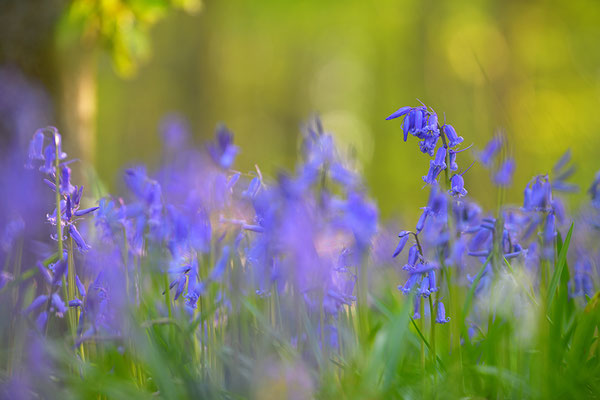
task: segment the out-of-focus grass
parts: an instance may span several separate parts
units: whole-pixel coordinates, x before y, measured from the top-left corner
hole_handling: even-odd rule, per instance
[[[437,326],[436,351],[433,355],[428,316],[414,322],[410,317],[411,301],[388,286],[370,288],[369,298],[367,336],[358,335],[357,308],[347,306],[338,317],[340,351],[334,351],[314,336],[316,321],[309,316],[301,299],[279,297],[276,292],[266,297],[229,290],[227,295],[231,302],[228,306],[218,302],[217,287],[212,285],[201,299],[197,313],[190,319],[181,307],[173,308],[166,319],[160,305],[170,308],[171,296],[159,297],[165,285],[163,275],[153,269],[151,257],[140,267],[142,292],[139,305],[132,303],[118,317],[127,322],[128,335],[87,340],[83,345],[84,352],[74,348],[66,332],[66,318],[52,322],[43,362],[51,364],[51,376],[40,379],[38,390],[58,398],[103,398],[110,399],[147,398],[325,398],[387,399],[392,398],[596,398],[600,392],[600,365],[598,339],[600,320],[600,298],[598,293],[583,307],[568,295],[569,266],[565,263],[572,227],[563,241],[557,238],[557,260],[551,280],[537,295],[531,293],[527,274],[518,266],[511,266],[500,272],[489,292],[477,302],[478,313],[487,314],[487,326],[467,334],[471,311],[468,286],[454,285],[451,291],[453,297],[445,299],[454,318],[447,324]],[[18,355],[39,344],[18,334],[25,329],[24,320],[4,315],[9,322],[0,331],[4,335],[13,335],[12,345],[0,359],[18,370]],[[280,305],[284,300],[296,305],[295,325],[285,324]],[[226,274],[234,283],[240,270],[239,261],[233,258]],[[292,329],[307,338],[293,345],[287,340]],[[6,286],[0,294],[5,302],[15,298],[10,292],[19,288]],[[203,263],[200,274],[207,273],[208,265]],[[52,382],[61,382],[51,389]]]

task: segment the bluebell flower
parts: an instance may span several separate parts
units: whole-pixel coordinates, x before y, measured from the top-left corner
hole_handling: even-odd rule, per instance
[[[316,130],[309,126],[307,131],[303,138],[303,155],[305,159],[305,167],[311,171],[315,171],[324,166],[333,162],[335,158],[335,149],[333,137],[329,134],[326,134],[323,130],[320,120],[317,118],[314,122],[316,126]]]
[[[444,324],[450,321],[450,318],[446,316],[444,304],[440,301],[437,304],[437,315],[435,323]]]
[[[227,169],[231,167],[239,150],[239,148],[233,144],[233,134],[223,125],[218,125],[216,132],[216,143],[212,143],[208,145],[208,151],[215,163],[217,163],[221,168]]]
[[[484,228],[479,228],[476,234],[474,235],[469,244],[469,248],[473,250],[478,250],[484,247],[491,242],[492,236],[492,231]]]
[[[83,216],[93,212],[99,209],[98,205],[94,207],[91,207],[86,209],[80,210],[75,210],[73,213],[74,216]]]
[[[494,180],[497,185],[505,187],[511,185],[514,172],[515,168],[515,160],[511,158],[504,161],[494,176]]]
[[[419,295],[413,297],[413,314],[412,318],[415,320],[420,319],[421,317],[420,310],[421,300],[421,296],[417,296]]]
[[[43,305],[47,303],[48,297],[47,295],[39,295],[41,296],[36,297],[32,302],[23,312],[26,314],[30,313],[41,307]]]
[[[438,148],[438,150],[432,165],[434,165],[442,170],[446,168],[445,158],[446,156],[446,148],[442,146]]]
[[[49,145],[45,147],[44,152],[44,157],[45,163],[38,169],[42,172],[46,174],[51,175],[54,173],[54,165],[55,153],[55,149],[53,145]]]
[[[147,196],[147,188],[146,188],[148,180],[145,167],[141,166],[137,166],[133,168],[126,169],[123,175],[123,179],[130,190],[140,199],[145,199]]]
[[[29,145],[28,160],[26,164],[26,168],[31,169],[33,168],[33,164],[34,160],[44,160],[43,148],[44,144],[44,134],[42,130],[38,130],[34,135]]]
[[[435,185],[437,182],[437,178],[442,171],[443,170],[439,167],[435,165],[433,160],[431,160],[430,163],[430,167],[427,175],[422,177],[423,180],[426,184],[431,185]]]
[[[46,162],[40,168],[41,171],[49,175],[55,175],[54,167],[54,163],[57,152],[59,156],[59,160],[64,160],[68,155],[62,151],[61,145],[62,139],[60,134],[55,127],[48,127],[42,130],[38,130],[34,136],[32,144],[33,148],[31,148],[31,155],[26,166],[29,167],[33,167],[33,160],[43,160]],[[51,135],[50,144],[45,147],[42,155],[39,154],[40,146],[43,147],[44,141],[44,131],[49,131]]]
[[[324,310],[330,314],[333,315],[337,314],[338,310],[344,305],[352,305],[353,302],[356,301],[356,297],[351,294],[353,292],[355,280],[350,280],[346,282],[350,284],[342,291],[335,290],[331,289],[327,291],[323,304]]]
[[[448,140],[448,147],[453,148],[455,147],[464,141],[463,137],[458,136],[453,126],[448,124],[445,124],[442,128],[442,129]]]
[[[53,272],[53,277],[52,284],[53,286],[58,285],[61,281],[62,277],[66,275],[67,269],[67,259],[68,253],[65,251],[62,258],[53,264],[49,265],[49,267]]]
[[[86,297],[86,292],[85,288],[78,275],[76,273],[75,278],[75,280],[76,286],[80,295],[82,298]]]
[[[427,298],[431,293],[429,285],[429,279],[422,278],[421,285],[417,293],[420,296]]]
[[[187,276],[184,274],[182,274],[177,281],[176,289],[174,297],[174,300],[177,300],[181,294],[182,294],[185,287],[185,285],[187,281]]]
[[[187,120],[179,114],[169,114],[162,119],[160,123],[160,129],[163,141],[167,147],[173,150],[179,150],[183,148],[187,142],[190,135],[190,129]]]
[[[71,185],[70,179],[71,173],[71,169],[67,166],[66,165],[61,168],[61,177],[60,182],[61,186],[60,188],[61,194],[69,194],[75,189],[73,185]]]
[[[431,293],[438,291],[435,269],[433,269],[428,272],[429,289]]]
[[[461,237],[454,241],[452,247],[449,257],[446,261],[446,265],[452,265],[461,268],[464,266],[463,259],[464,255],[467,251],[467,244],[463,237]]]
[[[423,140],[427,140],[428,144],[420,144],[422,147],[422,151],[429,154],[431,151],[432,144],[436,142],[439,137],[439,132],[437,115],[433,112],[428,111],[426,107],[422,106],[416,107],[403,107],[385,119],[388,120],[404,116],[403,124],[402,124],[404,135],[404,141],[406,141],[409,133]]]
[[[356,240],[358,247],[362,249],[366,249],[370,241],[377,231],[377,211],[376,207],[365,199],[363,195],[355,192],[350,192],[346,203],[344,216],[342,224],[351,230]]]
[[[447,218],[447,211],[448,203],[446,194],[442,191],[440,189],[438,185],[434,185],[431,189],[427,207],[429,208],[429,213],[437,217],[441,222],[445,223]]]
[[[405,246],[408,241],[409,237],[408,233],[404,232],[403,232],[399,234],[400,240],[392,256],[394,258],[398,256],[403,250]]]
[[[346,168],[338,162],[335,162],[330,165],[329,170],[329,175],[331,179],[339,184],[348,188],[351,188],[359,186],[360,180],[359,176],[355,173]]]
[[[54,310],[58,316],[62,317],[68,310],[67,306],[65,304],[57,293],[53,293],[52,296],[51,303]]]
[[[479,159],[483,165],[489,168],[494,160],[495,157],[498,153],[501,148],[503,141],[502,135],[495,135],[488,143],[483,151],[479,153]]]
[[[552,189],[555,191],[571,193],[575,193],[579,190],[579,186],[578,185],[562,181],[563,180],[552,181]]]
[[[478,257],[484,259],[488,257],[490,253],[490,251],[486,249],[487,250],[477,251],[470,251],[469,250],[468,255],[475,257]]]
[[[435,152],[435,148],[436,148],[439,141],[440,135],[436,132],[428,134],[420,134],[422,140],[419,142],[419,146],[422,153],[427,154],[430,156],[433,156]]]
[[[452,150],[449,150],[449,161],[450,163],[449,167],[451,171],[457,171],[458,169],[458,165],[456,161],[457,157],[457,152]]]
[[[386,118],[386,120],[389,120],[397,118],[405,115],[409,113],[412,109],[411,107],[407,106],[403,107],[402,107],[396,111]]]
[[[569,148],[561,157],[553,167],[553,172],[559,174],[568,163],[570,162],[571,158],[571,151]]]
[[[83,186],[75,186],[73,192],[71,193],[73,206],[74,208],[78,208],[80,206],[80,202],[82,197],[83,190]]]
[[[556,217],[558,222],[561,224],[566,220],[566,213],[565,206],[562,200],[558,198],[554,198],[551,202],[551,207]]]
[[[68,306],[72,308],[78,308],[83,306],[84,304],[85,303],[81,300],[77,298],[73,299],[68,302]]]
[[[112,239],[112,234],[113,230],[117,230],[120,225],[120,210],[116,209],[114,201],[104,198],[102,198],[99,202],[98,212],[95,215],[95,226],[101,228],[102,235],[105,240]]]
[[[70,224],[69,227],[69,231],[71,236],[75,242],[78,248],[81,252],[87,252],[91,247],[87,245],[85,241],[75,226],[76,225]]]
[[[408,295],[413,289],[418,282],[421,277],[419,274],[411,274],[408,279],[404,286],[400,285],[399,287],[398,285],[398,289],[402,291],[404,295]]]
[[[423,261],[419,263],[409,272],[412,274],[419,274],[422,276],[426,273],[428,273],[438,268],[437,264],[433,262],[425,262]]]
[[[408,270],[412,270],[415,266],[419,258],[419,252],[418,245],[414,245],[410,247],[408,256],[407,263],[403,268],[403,269]]]
[[[1,233],[0,234],[0,246],[5,252],[9,252],[12,247],[17,239],[24,233],[25,229],[25,223],[21,217],[17,215],[4,225]]]
[[[552,211],[552,205],[553,201],[552,192],[552,186],[547,176],[537,176],[534,180],[529,182],[524,192],[524,204],[523,209],[527,211],[547,212]]]
[[[553,165],[552,174],[551,185],[553,190],[557,191],[566,192],[577,192],[580,188],[575,184],[567,182],[567,179],[572,176],[576,169],[574,165],[569,166],[571,159],[571,153],[568,149],[554,166]]]
[[[403,135],[403,139],[405,143],[407,141],[409,132],[411,128],[410,115],[409,115],[404,118],[402,125]]]
[[[425,225],[427,218],[431,212],[430,208],[428,207],[424,207],[421,215],[417,223],[416,228],[416,232],[419,233],[422,231]]]
[[[423,112],[425,111],[419,108],[415,108],[411,113],[411,118],[412,126],[415,135],[421,133],[423,126]]]
[[[38,261],[36,264],[37,267],[45,281],[49,284],[52,284],[52,281],[53,279],[48,269],[42,262]]]
[[[175,278],[170,282],[168,290],[175,288],[175,293],[174,300],[177,300],[182,293],[184,289],[187,282],[187,274],[191,271],[191,266],[188,264],[185,265],[169,269],[169,274],[175,275]],[[167,292],[165,291],[163,295]]]
[[[556,237],[555,221],[555,217],[554,212],[550,212],[547,216],[544,228],[544,241],[547,243],[553,242],[555,235]]]
[[[537,242],[533,241],[529,245],[525,254],[524,261],[525,266],[528,270],[532,271],[538,268],[540,264],[540,251],[539,246]]]
[[[251,199],[255,197],[262,184],[260,178],[258,177],[254,177],[250,182],[247,189],[243,191],[242,196],[246,198]]]
[[[480,219],[482,212],[481,208],[476,204],[466,200],[459,202],[454,202],[452,206],[453,215],[455,216],[455,220],[458,226],[459,231],[468,231],[472,228],[479,225]]]
[[[466,196],[467,192],[465,188],[464,187],[464,180],[461,174],[456,174],[452,176],[451,181],[451,188],[449,192],[453,197],[458,197],[458,198]]]
[[[600,209],[600,171],[598,171],[592,184],[588,190],[589,195],[590,193],[591,199],[591,204],[596,208]]]
[[[509,252],[504,254],[504,258],[508,259],[506,260],[512,260],[510,259],[516,258],[523,254],[523,251],[521,250],[514,250],[516,251]]]
[[[427,129],[430,131],[436,132],[439,128],[438,127],[438,118],[436,113],[434,112],[430,112],[432,113],[429,113],[427,124],[428,125]]]
[[[592,266],[588,257],[580,257],[575,264],[574,271],[573,281],[569,283],[570,290],[570,294],[572,297],[585,296],[591,297],[594,293],[594,285],[592,277]]]
[[[237,172],[233,174],[227,179],[227,183],[226,185],[227,189],[232,191],[241,176],[241,173]]]
[[[46,325],[48,317],[48,313],[45,311],[44,311],[40,313],[36,319],[36,326],[39,331],[43,331]]]

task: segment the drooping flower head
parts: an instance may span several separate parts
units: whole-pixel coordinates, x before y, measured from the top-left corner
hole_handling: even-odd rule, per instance
[[[216,142],[208,144],[208,150],[215,163],[226,170],[231,167],[239,150],[237,146],[233,144],[233,133],[227,129],[224,125],[218,125],[216,132]]]

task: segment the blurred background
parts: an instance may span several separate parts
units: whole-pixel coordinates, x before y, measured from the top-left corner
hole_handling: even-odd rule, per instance
[[[110,191],[119,186],[122,167],[138,161],[157,166],[161,157],[160,122],[174,112],[187,119],[197,144],[212,137],[216,124],[223,121],[235,134],[235,140],[242,150],[235,167],[245,172],[258,164],[266,176],[295,166],[301,127],[313,115],[320,114],[326,130],[333,132],[344,149],[352,147],[383,217],[400,216],[415,220],[427,195],[420,177],[428,172],[429,158],[419,152],[416,140],[402,141],[400,121],[385,121],[385,117],[403,105],[418,105],[417,98],[445,117],[466,140],[480,150],[498,129],[504,130],[509,140],[508,152],[517,159],[515,182],[507,194],[509,202],[521,202],[523,185],[535,174],[547,172],[566,149],[571,148],[579,170],[574,180],[584,190],[571,198],[572,207],[585,200],[585,191],[600,166],[600,2],[593,0],[550,1],[398,0],[359,1],[307,0],[301,1],[257,0],[1,0],[0,5],[0,127],[3,149],[16,145],[24,154],[34,129],[52,124],[63,133],[68,152],[93,170]],[[493,205],[496,197],[484,168],[475,166],[465,177],[468,191],[488,207]],[[474,157],[467,151],[460,164],[465,168]]]

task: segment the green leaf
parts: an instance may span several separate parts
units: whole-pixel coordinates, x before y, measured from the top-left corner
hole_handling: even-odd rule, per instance
[[[583,311],[578,315],[571,345],[569,349],[569,365],[576,371],[575,375],[579,375],[584,374],[587,368],[585,362],[594,355],[593,347],[597,339],[595,333],[600,323],[600,292],[597,292],[592,298]]]

